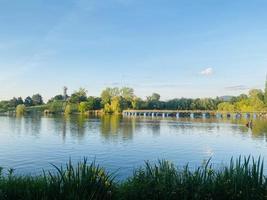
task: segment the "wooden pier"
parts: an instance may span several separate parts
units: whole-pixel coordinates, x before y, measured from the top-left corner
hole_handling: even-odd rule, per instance
[[[182,117],[199,118],[203,118],[214,117],[221,118],[225,117],[230,118],[247,118],[245,119],[253,118],[257,118],[267,116],[267,112],[225,112],[210,110],[124,110],[123,113],[124,116],[133,116],[138,117],[136,116],[153,117],[163,117],[161,118],[170,117],[174,117],[178,118]]]

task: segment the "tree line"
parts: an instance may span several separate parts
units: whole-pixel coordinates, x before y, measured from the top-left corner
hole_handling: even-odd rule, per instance
[[[155,109],[182,110],[216,110],[219,103],[223,101],[219,98],[214,99],[210,98],[199,99],[201,98],[194,99],[188,98],[173,99],[168,101],[162,101],[160,95],[154,92],[151,96],[148,96],[145,100],[138,97],[134,94],[134,89],[127,87],[119,88],[115,87],[113,88],[107,88],[103,90],[100,97],[87,96],[87,91],[81,87],[78,91],[76,91],[64,101],[62,96],[56,96],[48,101],[49,109],[52,112],[64,111],[67,115],[74,112],[79,112],[84,113],[93,110],[103,110],[104,113],[111,113],[118,114],[127,109],[134,109],[139,110],[146,109],[151,110]]]
[[[134,89],[127,87],[120,88],[116,87],[112,88],[109,87],[103,90],[100,97],[88,96],[87,90],[83,88],[73,92],[70,96],[57,95],[53,97],[45,104],[41,95],[40,94],[36,94],[31,97],[27,97],[23,101],[22,97],[14,98],[8,101],[0,101],[0,111],[14,110],[18,106],[18,111],[23,113],[27,107],[40,106],[51,113],[60,113],[65,112],[67,115],[75,112],[85,113],[94,110],[101,110],[106,113],[113,113],[117,114],[122,112],[124,110],[128,109],[145,110],[143,109],[152,110],[156,109],[161,110],[214,110],[234,112],[241,111],[262,111],[267,109],[267,81],[265,91],[254,89],[250,90],[248,95],[242,94],[236,97],[233,97],[228,100],[219,97],[215,98],[177,98],[162,102],[160,94],[155,93],[143,99],[135,95]]]
[[[259,89],[254,89],[250,90],[248,95],[244,94],[242,94],[236,97],[234,97],[228,102],[223,102],[218,105],[218,109],[219,111],[236,112],[246,112],[263,111],[267,111],[267,83],[265,91],[263,91]]]
[[[17,97],[19,98],[13,97],[12,99],[5,101],[0,101],[0,111],[6,111],[13,110],[19,105],[25,105],[26,107],[37,106],[43,105],[44,103],[42,96],[39,94],[35,94],[30,97],[31,96],[29,96],[24,99],[21,98],[23,97]]]

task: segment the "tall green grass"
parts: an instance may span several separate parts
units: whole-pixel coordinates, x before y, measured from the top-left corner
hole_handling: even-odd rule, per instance
[[[107,199],[130,200],[171,200],[175,199],[180,200],[222,200],[235,199],[256,200],[267,199],[267,180],[263,172],[263,161],[261,158],[255,159],[251,157],[245,158],[239,157],[237,160],[231,159],[229,166],[222,167],[219,169],[215,169],[209,160],[206,164],[194,170],[190,170],[188,165],[182,168],[178,168],[171,163],[164,160],[154,164],[146,162],[144,166],[134,171],[132,176],[126,180],[121,182],[114,181],[115,176],[106,172],[105,170],[94,163],[88,164],[86,159],[75,167],[70,161],[66,166],[58,168],[56,165],[54,172],[44,172],[42,176],[33,177],[31,176],[15,176],[12,169],[5,176],[0,169],[0,200],[31,200],[35,199],[48,200],[61,200],[65,199],[74,200],[86,200],[90,199],[94,200]]]
[[[260,158],[256,160],[250,157],[242,160],[240,156],[236,161],[231,158],[230,165],[219,170],[214,170],[209,160],[204,166],[200,167],[194,171],[189,170],[189,166],[186,166],[182,169],[178,169],[172,164],[167,161],[161,161],[155,165],[148,163],[142,168],[134,172],[134,175],[121,185],[121,199],[156,199],[160,200],[179,199],[197,199],[201,200],[205,199],[209,200],[214,199],[241,199],[254,200],[267,199],[267,180],[263,173],[263,162]]]
[[[77,167],[74,167],[71,161],[64,167],[59,168],[55,166],[55,172],[44,172],[42,176],[35,177],[27,176],[14,176],[12,170],[4,177],[2,172],[0,175],[0,200],[34,200],[38,199],[45,200],[84,200],[82,199],[91,200],[95,200],[110,199],[111,191],[114,190],[114,176],[108,174],[105,170],[94,163],[88,164],[86,159],[82,162],[78,163]]]

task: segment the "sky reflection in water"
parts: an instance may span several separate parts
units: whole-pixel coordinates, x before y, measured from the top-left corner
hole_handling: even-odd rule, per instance
[[[79,115],[68,117],[56,116],[58,117],[37,116],[19,117],[0,117],[0,166],[15,168],[17,173],[40,173],[42,169],[52,169],[50,162],[57,165],[64,164],[70,158],[75,162],[87,157],[90,161],[95,159],[96,162],[113,172],[118,170],[118,178],[124,178],[132,173],[133,169],[142,165],[145,160],[156,161],[164,158],[172,161],[180,167],[188,163],[193,168],[203,163],[203,161],[212,157],[212,162],[219,166],[223,163],[227,164],[232,156],[236,157],[240,155],[250,155],[267,157],[267,122],[259,120],[254,121],[254,126],[252,130],[245,126],[247,120],[221,119],[170,119],[134,118],[123,118],[119,116],[107,116],[87,118]],[[267,164],[265,164],[265,170],[267,173]]]

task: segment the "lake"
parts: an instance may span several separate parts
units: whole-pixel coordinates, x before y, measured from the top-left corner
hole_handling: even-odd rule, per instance
[[[94,160],[109,171],[116,172],[118,178],[122,179],[132,174],[133,169],[143,165],[146,160],[154,162],[160,159],[166,159],[172,161],[178,166],[183,166],[189,162],[190,167],[194,168],[202,164],[206,160],[212,157],[212,162],[219,167],[223,164],[228,164],[232,156],[237,157],[240,155],[246,155],[261,156],[267,159],[267,121],[259,120],[255,120],[253,128],[250,129],[245,126],[247,120],[225,119],[213,119],[167,118],[163,119],[159,118],[129,117],[111,116],[107,115],[100,117],[85,117],[78,115],[68,117],[58,116],[49,117],[47,116],[33,115],[35,116],[16,117],[0,116],[0,166],[7,168],[11,167],[16,169],[16,173],[23,174],[38,174],[42,172],[42,169],[52,169],[51,163],[58,165],[66,163],[70,158],[75,162],[82,160],[86,156],[90,162]],[[267,172],[267,164],[265,161],[265,172]]]

